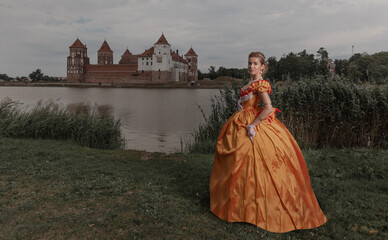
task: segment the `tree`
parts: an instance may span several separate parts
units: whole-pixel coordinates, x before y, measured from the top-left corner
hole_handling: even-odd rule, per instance
[[[201,80],[206,77],[206,74],[202,73],[198,68],[197,72],[198,70],[198,79]]]
[[[326,49],[322,47],[321,46],[317,52],[317,55],[320,59],[322,61],[326,61],[327,63],[328,57],[328,53]]]
[[[217,78],[218,74],[217,76],[217,73],[215,69],[215,66],[210,66],[208,70],[209,71],[208,76],[210,79],[214,79]]]
[[[346,59],[335,59],[334,61],[335,67],[335,71],[337,75],[343,76],[347,75],[347,69],[349,65],[349,61]]]
[[[0,74],[0,79],[2,80],[9,81],[13,78],[10,77],[6,74]]]
[[[278,60],[277,62],[276,57],[269,57],[267,60],[268,68],[268,72],[265,74],[266,78],[272,81],[280,80],[281,78],[281,74],[279,74],[278,65]]]
[[[328,55],[329,55],[325,48],[322,47],[317,51],[317,55],[319,58],[318,73],[322,75],[327,75],[328,71]]]
[[[43,79],[44,74],[41,71],[41,69],[37,69],[37,70],[32,72],[32,73],[29,74],[29,78],[30,78],[32,82],[42,81]]]
[[[385,83],[388,79],[388,52],[379,52],[381,53],[376,53],[372,55],[368,55],[367,53],[357,54],[353,55],[349,60],[355,67],[354,67],[357,71],[361,73],[360,80],[365,81],[369,81],[373,80],[379,83]],[[354,74],[352,71],[350,74]]]

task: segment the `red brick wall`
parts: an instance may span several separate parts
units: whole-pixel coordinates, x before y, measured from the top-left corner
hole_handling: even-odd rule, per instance
[[[152,75],[151,72],[146,72],[142,73],[137,71],[137,65],[117,64],[113,65],[88,65],[86,68],[86,73],[83,80],[87,83],[140,83],[151,82]]]
[[[68,75],[67,81],[77,83],[81,82],[90,83],[131,83],[164,82],[172,82],[172,72],[164,71],[146,71],[142,72],[137,71],[137,65],[133,64],[120,64],[106,65],[90,64],[85,67],[86,74],[74,74]],[[187,75],[183,73],[180,73],[180,81],[187,81]]]
[[[78,83],[83,82],[83,74],[68,73],[67,76],[66,82],[73,83]]]
[[[181,72],[179,78],[181,82],[186,81],[188,81],[187,76],[187,74]]]
[[[106,65],[91,64],[86,66],[86,72],[136,72],[137,68],[137,65],[118,64]]]
[[[152,82],[171,82],[172,80],[172,72],[164,71],[152,71]]]

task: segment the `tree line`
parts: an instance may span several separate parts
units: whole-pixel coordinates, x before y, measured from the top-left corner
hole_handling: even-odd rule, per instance
[[[291,52],[285,56],[285,54],[278,60],[273,56],[267,59],[269,69],[265,76],[265,78],[273,82],[282,81],[292,81],[304,78],[311,78],[317,76],[323,76],[330,77],[339,76],[347,78],[354,81],[372,82],[382,84],[388,82],[388,52],[381,52],[370,55],[366,53],[357,53],[353,55],[348,59],[337,59],[333,60],[329,58],[329,54],[325,48],[321,47],[315,54],[311,54],[304,50],[298,53]],[[249,78],[248,68],[226,68],[221,66],[217,70],[215,66],[210,66],[206,74],[198,70],[198,79],[205,79],[203,78],[215,79],[221,76],[229,76],[238,79],[244,79]],[[41,69],[37,69],[28,75],[31,82],[54,82],[63,81],[62,79],[46,75],[42,73]],[[10,81],[14,79],[6,74],[0,74],[0,80]],[[23,81],[28,80],[28,77],[16,77],[15,81]]]
[[[32,83],[33,82],[58,82],[63,81],[63,79],[56,77],[49,76],[42,73],[41,69],[36,69],[35,71],[31,72],[28,76]],[[25,76],[13,78],[5,74],[0,73],[0,80],[9,81],[13,80],[20,81],[25,81],[29,79]]]
[[[274,82],[279,81],[290,81],[318,76],[332,77],[337,76],[348,78],[354,81],[373,82],[380,84],[388,82],[388,52],[381,52],[370,55],[366,53],[356,53],[348,59],[330,59],[328,51],[322,47],[315,54],[311,54],[304,50],[298,53],[291,52],[287,55],[283,55],[278,61],[276,57],[269,57],[267,61],[269,69],[265,76],[265,78]],[[199,79],[209,78],[214,79],[220,76],[228,76],[239,79],[244,79],[249,77],[247,68],[237,69],[239,68],[225,68],[221,66],[217,70],[215,66],[210,66],[207,73],[198,72]]]

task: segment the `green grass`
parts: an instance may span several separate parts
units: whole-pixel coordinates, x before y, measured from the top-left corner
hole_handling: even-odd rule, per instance
[[[82,147],[70,141],[54,140],[0,138],[0,239],[264,239],[388,239],[388,216],[387,205],[388,199],[387,150],[363,149],[334,149],[304,150],[314,190],[322,209],[328,218],[328,222],[324,226],[310,230],[304,230],[281,234],[270,233],[247,223],[227,223],[220,220],[209,212],[209,198],[208,183],[213,161],[213,154],[167,154],[119,150],[102,150]]]

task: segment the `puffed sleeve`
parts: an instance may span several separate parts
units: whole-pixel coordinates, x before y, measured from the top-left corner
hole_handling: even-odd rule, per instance
[[[272,88],[270,82],[266,80],[259,80],[259,81],[255,83],[254,89],[256,93],[268,92],[266,93],[270,94],[272,92]]]

